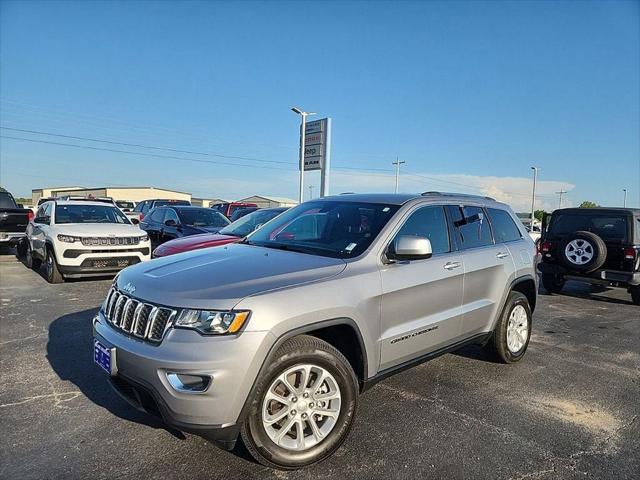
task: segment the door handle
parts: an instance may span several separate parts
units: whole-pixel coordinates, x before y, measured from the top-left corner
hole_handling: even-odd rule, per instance
[[[461,267],[462,264],[459,262],[447,262],[444,266],[445,269],[450,270]]]
[[[499,259],[505,258],[509,256],[509,253],[507,252],[500,252],[496,254],[496,257]]]

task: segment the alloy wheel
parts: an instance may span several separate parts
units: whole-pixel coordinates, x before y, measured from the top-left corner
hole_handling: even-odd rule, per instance
[[[337,381],[331,373],[318,365],[308,364],[300,364],[287,369],[272,382],[262,402],[262,425],[268,436],[277,445],[290,451],[304,451],[316,445],[326,438],[335,426],[341,409],[341,393]]]
[[[511,312],[509,318],[507,326],[507,347],[511,353],[516,353],[520,351],[526,343],[529,328],[527,312],[523,305],[516,305]]]
[[[565,248],[565,255],[570,262],[576,265],[584,265],[590,262],[593,258],[595,253],[592,244],[583,239],[575,239],[568,243]]]

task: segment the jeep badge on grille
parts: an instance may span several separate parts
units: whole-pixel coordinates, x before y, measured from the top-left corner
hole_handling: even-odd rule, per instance
[[[136,289],[134,285],[130,282],[128,283],[122,287],[123,288],[121,289],[130,294],[132,294],[134,293]]]

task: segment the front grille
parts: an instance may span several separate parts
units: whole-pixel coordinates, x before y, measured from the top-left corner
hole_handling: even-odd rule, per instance
[[[111,268],[116,268],[121,269],[130,265],[134,264],[139,263],[140,259],[137,257],[112,257],[110,258],[90,258],[86,259],[81,263],[81,267],[86,268],[104,269]]]
[[[84,246],[115,246],[134,245],[138,245],[140,241],[140,237],[84,237],[80,240]]]
[[[104,314],[110,324],[115,328],[123,332],[152,343],[161,343],[165,332],[169,327],[177,314],[176,310],[142,302],[120,292],[113,286],[109,291],[105,303]]]

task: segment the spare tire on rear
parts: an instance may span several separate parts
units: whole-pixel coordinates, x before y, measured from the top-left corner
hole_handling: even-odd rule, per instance
[[[583,273],[589,273],[595,271],[603,265],[606,259],[607,253],[607,249],[603,240],[597,235],[593,233],[585,231],[578,231],[569,235],[561,242],[559,254],[563,264],[571,270]]]

